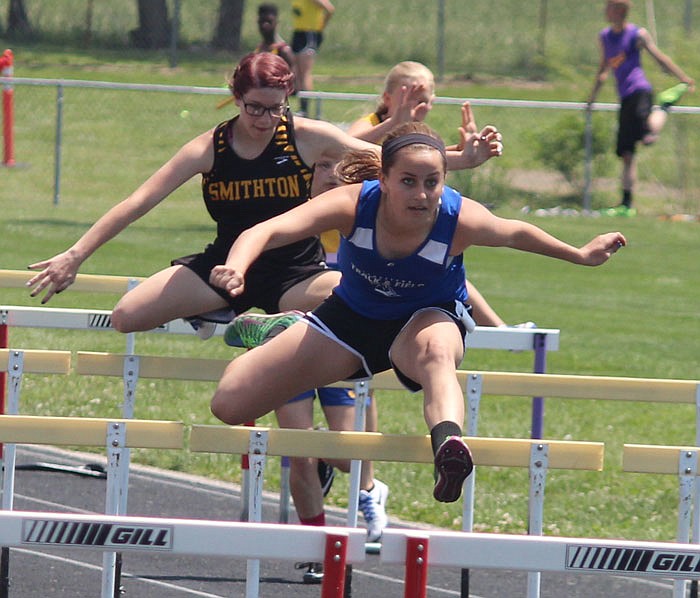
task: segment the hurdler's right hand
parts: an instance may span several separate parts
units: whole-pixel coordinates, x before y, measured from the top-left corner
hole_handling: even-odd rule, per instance
[[[234,268],[224,265],[218,265],[213,268],[210,274],[209,280],[210,284],[226,290],[231,296],[235,297],[241,295],[244,290],[244,278],[242,274]]]
[[[33,289],[29,295],[34,298],[46,289],[46,293],[41,301],[42,304],[47,303],[53,295],[61,292],[70,286],[75,280],[81,261],[69,250],[44,261],[37,262],[28,266],[29,270],[42,270],[26,282],[26,286]]]

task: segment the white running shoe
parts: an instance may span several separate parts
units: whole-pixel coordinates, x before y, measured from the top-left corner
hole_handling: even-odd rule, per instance
[[[385,507],[389,492],[388,486],[375,478],[374,485],[371,491],[360,490],[358,505],[363,514],[367,528],[367,542],[377,542],[381,537],[383,530],[388,524],[388,518],[386,512]]]
[[[512,326],[513,328],[526,329],[535,329],[538,327],[537,326],[534,322],[530,321],[526,321],[528,322],[523,322]]]
[[[203,340],[206,340],[212,337],[215,333],[217,324],[214,322],[203,320],[197,317],[190,318],[184,318],[192,327],[199,338]]]

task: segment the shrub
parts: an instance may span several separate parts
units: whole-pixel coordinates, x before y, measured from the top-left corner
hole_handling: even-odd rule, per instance
[[[585,152],[586,120],[580,113],[569,113],[556,121],[549,127],[544,130],[538,130],[537,134],[531,137],[535,157],[546,166],[561,173],[568,182],[576,189],[582,189],[584,181],[585,162],[586,158]],[[591,158],[595,163],[598,174],[606,165],[603,159],[610,149],[612,143],[610,131],[594,114],[591,119]]]

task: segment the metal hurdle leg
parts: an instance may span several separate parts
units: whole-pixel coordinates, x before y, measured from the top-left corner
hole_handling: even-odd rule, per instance
[[[249,454],[245,454],[241,456],[242,483],[241,484],[241,511],[239,519],[241,521],[249,521],[249,511],[250,509],[249,494],[251,486]],[[244,423],[245,426],[255,426],[255,421]]]
[[[428,537],[423,537],[409,536],[406,540],[405,581],[404,580],[405,587],[404,594],[405,598],[426,598],[427,594],[428,562],[428,553],[429,541]]]
[[[282,456],[280,462],[280,487],[279,510],[279,517],[278,522],[285,524],[289,522],[290,504],[291,493],[290,486],[290,459],[286,456]]]
[[[358,460],[352,460],[351,463],[349,487],[349,499],[347,521],[348,527],[357,527],[358,523],[358,510],[360,486],[360,481],[362,462]],[[365,427],[366,405],[369,396],[370,388],[370,380],[356,381],[354,386],[355,398],[355,408],[354,431],[364,431]]]
[[[133,355],[135,337],[134,333],[128,333],[127,338],[127,350],[129,354],[125,358],[123,368],[123,395],[122,414],[125,419],[133,419],[135,407],[135,397],[140,368],[140,360],[138,356]],[[114,465],[116,474],[119,478],[119,488],[117,510],[118,514],[127,515],[130,460],[130,449],[123,446],[117,449],[120,454]],[[114,567],[114,595],[119,597],[121,585],[122,553],[106,553],[103,557],[106,567],[109,559],[109,567]]]
[[[532,404],[532,413],[531,438],[540,440],[543,436],[544,416],[544,397],[533,397]],[[536,373],[542,373],[546,372],[547,338],[546,334],[536,334],[534,342],[534,364],[533,371]]]
[[[693,491],[698,471],[698,451],[686,450],[688,451],[680,451],[679,458],[679,467],[678,471],[679,479],[679,499],[677,541],[685,544],[689,541],[690,526],[693,498]],[[686,594],[686,580],[675,580],[674,585],[673,594],[674,598],[683,598]]]
[[[134,332],[126,333],[126,352],[128,356],[125,360],[123,373],[124,387],[124,400],[122,409],[123,417],[127,419],[133,419],[135,403],[135,389],[138,378],[138,370],[139,366],[138,357],[134,357],[136,336]],[[120,497],[120,513],[126,514],[127,510],[128,482],[130,463],[130,452],[129,448],[123,448],[121,458],[117,466],[121,476],[121,486],[124,492]],[[114,593],[115,597],[120,596],[121,583],[122,553],[114,553],[115,565],[115,577]],[[130,278],[127,284],[127,293],[139,285],[138,279]]]
[[[543,443],[534,445],[531,448],[529,470],[530,479],[529,502],[529,519],[528,534],[541,536],[543,532],[543,512],[545,485],[548,466],[548,445]],[[528,585],[527,594],[528,598],[537,598],[540,594],[540,588],[541,572],[528,572]]]
[[[352,459],[351,463],[349,487],[349,499],[347,521],[348,527],[357,527],[358,523],[359,496],[360,488],[362,461]],[[369,397],[370,389],[370,380],[357,380],[354,385],[355,399],[355,412],[354,427],[355,431],[365,431],[366,409],[367,401]],[[347,565],[345,573],[345,586],[343,595],[347,598],[351,596],[352,565]],[[366,542],[366,552],[368,545]]]
[[[8,361],[7,376],[3,371],[2,390],[4,400],[5,396],[5,378],[7,382],[7,405],[3,404],[3,414],[16,415],[19,411],[19,398],[23,373],[24,359],[24,351],[10,351]],[[2,510],[13,510],[16,453],[16,444],[8,444],[3,447],[2,464],[3,471],[2,480]],[[9,595],[9,571],[10,551],[8,547],[1,547],[0,552],[0,597],[5,598]]]
[[[24,363],[24,352],[19,350],[9,352],[8,362],[7,391],[7,404],[5,412],[9,415],[17,415],[19,412],[19,398],[22,380]],[[2,492],[2,510],[13,510],[16,452],[16,444],[8,444],[4,446],[4,452]]]
[[[350,566],[346,564],[348,541],[348,536],[343,534],[337,534],[329,533],[326,537],[324,562],[323,565],[324,574],[321,591],[321,598],[340,598],[345,595],[346,589],[346,571]]]
[[[696,544],[700,542],[700,478],[695,477],[694,484],[693,515],[693,521],[691,537],[691,542]],[[700,446],[700,383],[696,387],[695,401],[696,409],[696,446]],[[698,580],[692,580],[690,586],[690,598],[698,598]]]
[[[106,447],[108,460],[105,511],[106,515],[126,515],[126,488],[124,484],[124,480],[122,460],[129,450],[125,448],[126,434],[126,427],[124,422],[110,422],[108,426]],[[120,590],[119,565],[116,557],[118,553],[110,552],[105,552],[103,556],[102,588],[101,598],[118,598]]]
[[[473,374],[468,377],[467,384],[465,391],[466,395],[467,409],[466,436],[477,436],[479,407],[482,394],[483,378],[481,374]],[[469,532],[473,531],[474,500],[475,490],[476,466],[471,474],[465,481],[464,488],[463,511],[463,521],[462,530]],[[467,598],[469,595],[469,569],[462,569],[461,574],[461,587],[460,594],[462,598]]]
[[[260,430],[250,432],[249,441],[249,460],[251,475],[251,482],[248,497],[249,506],[248,521],[257,523],[262,521],[262,501],[264,474],[268,441],[268,432]],[[247,563],[246,586],[246,598],[259,598],[260,559],[249,559]]]
[[[241,456],[241,468],[242,472],[241,489],[241,511],[239,519],[241,521],[250,521],[249,518],[250,505],[249,500],[249,494],[251,485],[249,456],[246,454]],[[254,420],[243,424],[247,426],[252,426],[256,425]]]

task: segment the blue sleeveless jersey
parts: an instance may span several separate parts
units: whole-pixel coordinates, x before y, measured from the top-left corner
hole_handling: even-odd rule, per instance
[[[457,300],[463,302],[467,300],[464,265],[462,255],[450,256],[449,252],[456,226],[462,200],[461,194],[449,187],[444,187],[437,218],[429,235],[413,254],[397,260],[385,260],[376,250],[376,236],[375,225],[381,194],[378,181],[366,181],[362,186],[358,202],[354,228],[348,238],[342,237],[338,254],[338,265],[343,277],[334,292],[355,311],[367,317],[375,319],[397,319],[409,316],[419,309]]]

